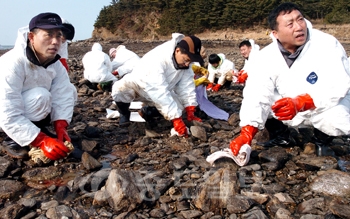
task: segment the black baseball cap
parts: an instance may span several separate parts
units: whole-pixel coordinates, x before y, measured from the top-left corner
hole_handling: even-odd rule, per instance
[[[39,14],[32,18],[29,24],[29,29],[31,32],[34,28],[47,29],[59,29],[70,32],[68,31],[71,31],[62,25],[62,21],[59,15],[49,12],[45,12],[47,13],[43,13]]]
[[[178,46],[186,50],[192,62],[196,62],[203,63],[204,61],[200,54],[201,46],[201,41],[198,37],[194,36],[185,36],[178,44]]]

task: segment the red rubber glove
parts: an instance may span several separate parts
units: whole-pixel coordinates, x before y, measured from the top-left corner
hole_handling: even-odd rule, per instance
[[[58,140],[59,139],[52,138],[48,136],[42,132],[40,132],[33,142],[30,144],[35,147],[40,147],[43,152],[45,156],[52,160],[55,160],[60,159],[66,157],[70,150],[65,146],[63,142]]]
[[[242,127],[240,135],[231,141],[230,146],[230,148],[234,155],[237,156],[241,147],[245,144],[247,144],[251,145],[251,142],[258,130],[257,128],[249,125]]]
[[[67,128],[68,124],[65,120],[58,120],[54,122],[54,127],[57,135],[57,139],[60,141],[65,142],[63,141],[68,141],[70,142],[71,140],[67,132]]]
[[[209,83],[206,88],[207,92],[208,91],[212,90],[213,87],[213,83]]]
[[[309,94],[305,94],[301,95],[296,96],[298,97],[292,98],[283,98],[275,102],[275,103],[272,107],[272,109],[275,114],[279,120],[289,120],[293,119],[295,115],[299,112],[302,112],[311,109],[315,109],[315,106],[313,100],[310,96]]]
[[[193,106],[189,106],[185,108],[187,115],[187,120],[189,121],[193,121],[193,120],[197,121],[202,122],[202,120],[194,115],[195,109],[197,107]]]
[[[67,72],[69,72],[69,67],[65,58],[60,58],[60,61],[65,68],[66,68]]]
[[[242,70],[240,70],[237,74],[237,76],[241,76],[244,72],[243,68]]]
[[[220,89],[221,85],[220,84],[216,84],[212,89],[212,91],[216,92]]]
[[[118,75],[118,71],[116,70],[111,73],[116,76]]]
[[[241,83],[242,84],[243,82],[244,84],[247,78],[248,78],[248,74],[246,73],[241,74],[239,77],[238,75],[237,82],[237,83]]]
[[[186,126],[182,119],[183,118],[177,118],[172,120],[175,131],[181,136],[189,137],[188,136],[187,128]]]

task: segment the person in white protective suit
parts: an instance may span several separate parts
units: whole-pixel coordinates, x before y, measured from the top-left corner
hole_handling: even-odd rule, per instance
[[[238,47],[242,56],[245,60],[245,62],[243,68],[235,75],[237,78],[237,79],[236,83],[243,84],[247,80],[248,76],[249,68],[251,68],[254,64],[254,60],[258,53],[260,49],[260,46],[254,43],[256,42],[252,39],[247,39],[242,41],[241,41]]]
[[[102,46],[98,43],[94,43],[91,50],[84,55],[82,61],[84,69],[84,78],[93,83],[97,83],[97,89],[103,90],[110,91],[114,82],[118,80],[112,73],[112,65],[110,59],[108,55],[102,51]]]
[[[201,43],[200,39],[194,36],[185,36],[179,33],[172,33],[172,39],[156,47],[144,55],[131,73],[127,74],[120,80],[114,83],[112,90],[112,96],[116,103],[120,114],[120,118],[119,122],[121,126],[129,124],[130,114],[129,107],[131,101],[136,100],[142,101],[146,106],[141,109],[141,114],[146,120],[157,112],[164,116],[165,119],[172,121],[175,131],[181,136],[188,136],[187,128],[182,119],[182,113],[185,109],[187,113],[187,121],[195,120],[200,121],[202,120],[194,115],[195,109],[197,105],[195,89],[195,85],[193,81],[194,74],[190,66],[190,62],[204,62],[200,55]],[[147,110],[151,106],[155,110]]]
[[[208,59],[209,65],[208,63],[208,68],[209,74],[208,79],[210,82],[207,86],[207,91],[212,91],[217,92],[222,86],[227,81],[232,81],[232,78],[235,72],[237,72],[237,71],[233,62],[227,59],[226,58],[224,54],[220,53],[221,54],[211,54]],[[217,81],[216,85],[214,85],[214,81],[217,77]]]
[[[112,48],[109,50],[109,54],[112,60],[111,65],[112,63],[112,74],[120,78],[121,78],[126,74],[131,72],[136,64],[139,62],[140,58],[137,54],[132,51],[128,50],[124,45],[120,45],[116,48]]]
[[[3,150],[10,156],[16,158],[25,158],[28,153],[28,146],[40,148],[46,157],[52,160],[56,160],[66,157],[70,150],[64,145],[64,141],[69,141],[71,140],[67,132],[67,128],[72,118],[74,105],[76,100],[77,93],[75,87],[70,82],[66,70],[59,60],[58,52],[62,43],[62,30],[66,28],[62,24],[61,18],[56,13],[41,13],[31,19],[26,38],[21,32],[18,37],[25,41],[16,44],[14,48],[0,57],[0,108],[2,115],[0,118],[0,127],[8,135],[2,143]],[[57,136],[54,136],[45,128],[52,122]]]
[[[243,144],[250,144],[257,131],[266,128],[270,135],[270,141],[261,144],[266,147],[295,145],[295,140],[290,136],[288,125],[292,127],[308,126],[313,127],[314,135],[312,139],[316,146],[316,152],[318,156],[329,155],[335,155],[329,147],[334,136],[350,135],[350,116],[349,112],[350,96],[350,82],[348,60],[344,49],[338,40],[332,36],[312,28],[311,23],[306,20],[297,6],[292,3],[282,3],[271,12],[268,19],[274,41],[259,52],[256,67],[252,68],[243,92],[243,99],[240,112],[241,134],[230,142],[230,148],[235,156]]]

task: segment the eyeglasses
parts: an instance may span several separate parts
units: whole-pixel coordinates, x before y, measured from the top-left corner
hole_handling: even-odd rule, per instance
[[[191,63],[191,59],[187,58],[186,60],[185,56],[182,57],[183,63],[183,65],[189,65]]]

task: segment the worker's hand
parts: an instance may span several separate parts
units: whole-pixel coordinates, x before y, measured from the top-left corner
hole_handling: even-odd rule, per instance
[[[235,83],[240,83],[241,84],[245,83],[246,79],[247,81],[248,75],[245,71],[244,73],[239,76],[238,75],[237,82]]]
[[[202,122],[202,120],[194,115],[195,109],[197,107],[193,106],[189,106],[185,108],[187,115],[187,120],[189,121],[193,121],[193,120],[197,121]]]
[[[209,73],[207,69],[196,65],[192,65],[192,69],[194,73],[194,74],[199,75],[208,75]]]
[[[186,126],[181,117],[179,118],[177,118],[172,120],[175,131],[177,132],[179,136],[183,136],[188,137],[187,127]]]
[[[220,89],[221,85],[220,84],[216,84],[216,85],[212,87],[212,91],[216,92]]]
[[[64,144],[63,142],[58,140],[59,139],[52,138],[48,136],[42,132],[40,132],[33,142],[32,141],[31,146],[38,147],[42,150],[45,156],[52,160],[56,160],[61,159],[67,156],[67,155],[70,151]]]
[[[213,83],[209,83],[206,88],[207,91],[211,91],[213,87]]]
[[[293,119],[298,112],[302,112],[311,109],[315,109],[315,106],[313,100],[310,96],[309,94],[304,94],[302,95],[298,95],[297,97],[293,98],[283,98],[275,102],[275,103],[272,107],[272,109],[274,113],[279,120],[289,120]]]
[[[230,146],[231,151],[232,151],[234,156],[237,156],[241,147],[245,144],[251,145],[251,142],[258,130],[257,128],[249,125],[242,127],[240,135],[231,141]]]
[[[211,82],[205,77],[201,77],[199,78],[194,80],[195,85],[196,87],[202,84],[207,84]]]
[[[58,140],[64,142],[64,141],[68,141],[71,142],[71,140],[67,132],[68,123],[64,120],[58,120],[54,122],[54,126],[57,136]]]
[[[243,69],[238,72],[234,73],[235,77],[236,75],[237,77],[242,75],[245,71]]]

